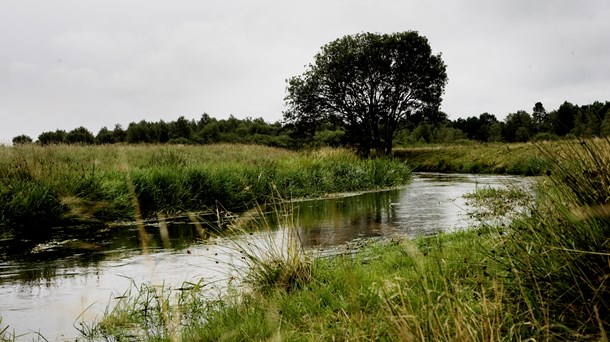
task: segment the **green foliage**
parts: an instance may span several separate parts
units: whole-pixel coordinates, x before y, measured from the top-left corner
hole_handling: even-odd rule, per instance
[[[67,133],[66,137],[65,142],[69,144],[92,144],[95,142],[95,138],[91,132],[84,127],[82,126]]]
[[[22,238],[33,240],[46,239],[49,235],[47,228],[60,223],[67,209],[61,202],[57,193],[50,187],[38,181],[30,179],[4,177],[0,183],[0,216],[2,219],[0,223],[0,231],[8,231],[16,234]]]
[[[42,145],[61,144],[66,142],[66,132],[63,130],[57,130],[54,132],[44,132],[39,135],[38,138],[37,142]]]
[[[19,145],[32,143],[33,142],[31,138],[32,137],[30,137],[26,135],[18,135],[20,136],[15,136],[12,140],[12,142],[14,146]]]
[[[559,109],[547,113],[542,103],[538,102],[534,105],[532,114],[520,111],[508,115],[504,121],[498,121],[494,115],[487,113],[481,114],[477,117],[459,118],[454,121],[449,120],[446,114],[434,107],[425,106],[396,121],[392,138],[381,136],[377,148],[370,143],[363,143],[365,135],[342,120],[326,115],[317,108],[312,93],[317,85],[313,83],[305,86],[305,80],[293,80],[302,93],[293,99],[289,96],[286,101],[304,101],[298,116],[295,107],[284,114],[288,119],[285,124],[277,122],[272,124],[267,123],[261,118],[238,119],[232,116],[219,120],[203,114],[199,120],[188,120],[183,116],[172,122],[148,122],[144,120],[130,123],[126,131],[118,124],[111,130],[104,126],[95,137],[83,126],[67,133],[62,130],[40,133],[37,143],[42,145],[57,144],[110,144],[121,143],[178,144],[183,145],[196,144],[231,143],[253,144],[294,149],[329,147],[364,147],[375,151],[378,155],[388,151],[389,144],[400,146],[414,146],[436,143],[448,144],[463,140],[486,142],[520,142],[548,140],[558,138],[609,136],[610,132],[610,102],[597,102],[587,105],[580,106],[565,102]],[[27,136],[17,136],[14,145],[31,142]],[[377,134],[387,133],[387,125],[381,124],[376,127]]]
[[[405,125],[410,115],[420,112],[427,108],[436,108],[440,103],[443,90],[447,80],[446,68],[439,54],[433,55],[427,39],[415,31],[390,34],[380,34],[366,33],[345,36],[325,45],[314,58],[314,63],[300,76],[292,77],[288,82],[286,102],[289,108],[283,118],[297,127],[315,131],[319,121],[336,123],[344,128],[351,143],[357,146],[360,154],[367,157],[372,150],[387,154],[391,153],[394,136],[401,125]]]
[[[494,115],[488,113],[484,113],[477,117],[470,117],[465,119],[459,118],[453,123],[453,127],[454,127],[462,131],[466,136],[469,139],[485,142],[490,141],[491,129],[493,125],[498,123],[498,121]]]
[[[542,133],[537,133],[531,140],[535,142],[550,141],[555,141],[559,140],[559,137],[556,135],[552,133],[540,132]]]

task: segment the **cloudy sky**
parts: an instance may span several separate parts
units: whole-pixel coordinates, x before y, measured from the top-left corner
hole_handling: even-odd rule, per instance
[[[174,120],[182,115],[189,119],[198,118],[205,112],[214,117],[261,117],[270,122],[280,120],[284,109],[285,79],[302,73],[321,46],[344,35],[365,32],[387,33],[414,30],[427,37],[435,53],[441,52],[450,76],[441,108],[453,119],[489,112],[502,119],[509,113],[532,108],[540,100],[548,110],[555,109],[566,100],[581,105],[610,98],[610,1],[606,0],[315,0],[304,1],[280,0],[170,0],[0,0],[0,142],[8,143],[15,135],[26,134],[35,139],[41,132],[58,129],[70,130],[83,125],[95,134],[101,127],[140,121]]]

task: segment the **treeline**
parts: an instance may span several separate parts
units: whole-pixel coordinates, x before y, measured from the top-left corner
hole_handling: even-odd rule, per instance
[[[535,103],[531,112],[523,111],[508,114],[504,120],[500,121],[492,114],[486,113],[466,118],[459,118],[454,121],[448,120],[445,114],[441,113],[431,120],[429,115],[422,117],[419,121],[415,120],[410,123],[405,130],[401,131],[397,140],[399,144],[407,145],[415,143],[450,143],[460,140],[472,140],[484,142],[521,142],[547,140],[555,140],[560,138],[606,136],[610,136],[610,102],[603,103],[598,101],[588,105],[579,106],[566,101],[558,109],[548,112],[540,102]]]
[[[82,126],[68,132],[60,130],[45,132],[39,135],[36,143],[41,145],[58,144],[109,144],[122,143],[137,144],[141,143],[158,144],[196,144],[229,143],[257,144],[278,147],[290,147],[291,140],[288,133],[281,123],[267,123],[261,118],[238,119],[232,116],[227,119],[218,119],[211,117],[207,114],[203,114],[199,120],[187,120],[183,115],[174,121],[166,122],[162,120],[157,122],[142,121],[130,123],[125,130],[119,123],[112,129],[103,126],[96,135]],[[31,138],[25,135],[21,135],[13,138],[13,144],[33,143]]]
[[[113,129],[103,128],[95,135],[86,128],[82,126],[67,132],[63,130],[50,131],[41,133],[35,142],[40,145],[59,144],[113,144],[117,143],[184,144],[237,143],[263,145],[276,147],[293,148],[324,146],[350,146],[359,138],[348,136],[343,129],[330,123],[315,123],[301,127],[289,124],[275,123],[267,123],[261,118],[238,119],[232,116],[227,119],[217,119],[204,114],[197,120],[189,120],[182,116],[175,121],[167,122],[162,120],[157,122],[142,121],[130,123],[126,129],[117,124]],[[547,112],[542,103],[538,102],[534,105],[531,112],[523,111],[508,114],[503,121],[498,120],[493,114],[485,113],[475,116],[450,120],[445,113],[438,111],[428,111],[411,116],[398,131],[394,144],[402,146],[425,143],[453,143],[461,141],[498,142],[522,142],[577,137],[610,136],[610,102],[603,103],[598,101],[588,105],[579,106],[566,101],[558,109]],[[21,135],[13,138],[13,144],[34,143],[33,139],[26,135]]]

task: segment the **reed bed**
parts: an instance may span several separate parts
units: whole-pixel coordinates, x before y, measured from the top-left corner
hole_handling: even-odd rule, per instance
[[[258,203],[262,204],[269,200],[276,191],[285,199],[321,196],[332,193],[391,187],[406,183],[410,178],[410,169],[403,163],[388,159],[361,160],[349,151],[328,149],[302,153],[270,147],[220,144],[205,146],[120,145],[98,146],[48,146],[22,145],[14,147],[0,147],[0,232],[18,233],[29,238],[44,238],[49,232],[49,227],[60,225],[103,223],[119,220],[135,220],[136,214],[133,203],[137,202],[140,215],[144,218],[188,212],[214,211],[220,207],[232,211],[241,211]]]
[[[591,139],[563,145],[559,148],[550,144],[539,145],[541,153],[551,162],[550,167],[539,187],[537,202],[532,208],[530,215],[515,222],[510,234],[496,239],[497,253],[495,260],[506,272],[501,274],[506,280],[508,295],[521,299],[513,309],[521,313],[539,339],[551,340],[562,339],[570,340],[579,339],[608,340],[607,333],[610,327],[610,141],[606,139]]]

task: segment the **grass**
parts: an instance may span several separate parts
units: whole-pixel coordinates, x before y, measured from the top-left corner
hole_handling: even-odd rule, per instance
[[[558,150],[541,145],[541,152],[554,162],[538,191],[539,196],[530,216],[522,219],[514,225],[513,232],[497,241],[503,248],[496,261],[509,271],[504,274],[510,285],[507,289],[511,295],[521,297],[523,308],[548,339],[563,338],[583,338],[592,336],[607,341],[607,332],[610,328],[610,212],[610,141],[606,139],[593,139],[567,145]]]
[[[506,198],[529,202],[527,213],[508,227],[481,226],[481,228],[417,239],[397,238],[347,246],[344,254],[327,258],[317,258],[302,269],[291,267],[298,273],[305,273],[304,277],[275,277],[283,270],[261,267],[267,259],[254,253],[252,289],[218,301],[207,302],[198,322],[189,322],[176,337],[185,340],[286,340],[290,341],[329,340],[420,340],[425,341],[586,340],[607,341],[609,327],[610,230],[608,226],[610,192],[610,140],[592,140],[550,148],[546,145],[538,145],[549,166],[548,175],[542,178],[534,199],[514,189],[501,190],[481,189],[471,198],[493,208]],[[300,257],[293,260],[308,260]]]
[[[441,172],[503,174],[528,175],[542,175],[549,167],[548,160],[542,156],[539,149],[532,143],[517,143],[513,144],[499,143],[479,143],[481,144],[457,145],[437,145],[409,148],[395,148],[394,156],[407,162],[414,167],[415,171]]]
[[[512,219],[515,215],[520,213],[520,210],[526,209],[533,199],[533,196],[525,189],[520,189],[508,183],[507,188],[485,187],[478,189],[475,192],[464,195],[468,202],[476,208],[470,215],[480,220],[488,218],[492,219],[501,217],[505,217]]]
[[[60,225],[103,223],[118,220],[134,220],[137,212],[144,218],[188,212],[212,211],[219,207],[238,212],[259,203],[265,203],[276,190],[283,198],[313,197],[333,193],[391,187],[406,183],[410,178],[410,170],[404,163],[389,159],[361,160],[348,150],[330,149],[300,153],[270,147],[220,144],[205,146],[135,146],[123,145],[101,146],[45,146],[25,145],[14,147],[0,147],[0,232],[19,233],[23,238],[38,239],[45,238],[50,227]],[[138,210],[134,210],[134,198],[138,204]]]
[[[482,226],[476,229],[413,239],[395,238],[350,245],[338,256],[311,259],[299,246],[298,223],[291,221],[290,208],[279,208],[288,215],[278,216],[287,227],[286,244],[278,244],[273,238],[256,249],[245,250],[247,245],[236,239],[236,251],[241,251],[250,271],[244,277],[245,290],[233,291],[220,300],[211,300],[197,292],[172,300],[165,291],[140,288],[136,294],[127,294],[125,303],[88,330],[94,338],[101,335],[107,339],[184,340],[216,341],[267,340],[307,341],[312,340],[418,340],[427,341],[584,340],[607,341],[610,328],[610,142],[604,138],[556,145],[542,144],[535,146],[547,170],[541,180],[533,199],[516,190],[481,189],[471,197],[493,208],[503,207],[504,198],[528,202],[526,214],[505,227]],[[241,217],[237,230],[247,232],[265,222],[260,216]],[[141,318],[152,307],[156,312]]]
[[[163,323],[163,314],[149,317],[155,322],[142,322],[142,309],[151,300],[147,290],[142,290],[122,307],[118,307],[98,325],[98,332],[103,332],[105,337],[118,339],[136,331],[140,331],[136,338],[151,339],[150,332],[160,328],[166,329],[154,335],[161,340],[179,340],[224,341],[277,339],[286,340],[401,340],[408,339],[437,340],[486,340],[490,337],[502,335],[503,325],[512,323],[498,302],[502,300],[501,285],[490,276],[489,260],[485,253],[476,252],[476,246],[489,243],[488,233],[472,231],[416,240],[396,239],[371,242],[356,246],[359,253],[312,260],[300,253],[282,253],[280,270],[268,267],[269,261],[278,266],[278,254],[257,254],[248,279],[249,291],[240,291],[219,301],[213,300],[202,303],[197,296],[191,298],[194,302],[184,305],[173,305],[168,311],[174,316],[187,317],[194,308],[200,308],[198,320],[184,319],[182,329],[170,338],[166,337],[172,332]],[[291,275],[284,278],[278,274]]]

